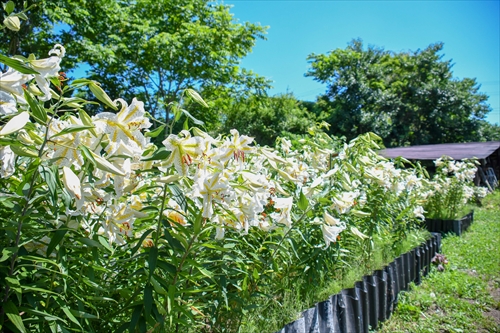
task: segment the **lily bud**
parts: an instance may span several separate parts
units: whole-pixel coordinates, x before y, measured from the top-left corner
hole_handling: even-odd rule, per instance
[[[115,110],[119,110],[118,109],[115,102],[111,100],[111,99],[106,93],[100,86],[97,82],[93,81],[89,83],[89,87],[92,92],[97,99],[105,104]]]
[[[17,138],[24,144],[29,146],[30,145],[34,145],[35,143],[33,140],[26,131],[27,130],[21,129],[17,134]]]
[[[338,219],[332,216],[325,211],[323,215],[325,222],[330,226],[334,226],[340,223],[340,219]]]
[[[355,227],[351,227],[351,232],[355,235],[364,240],[365,239],[369,238],[369,237],[361,232]]]
[[[78,199],[81,199],[81,186],[79,178],[77,177],[71,169],[65,166],[63,168],[63,178],[62,180],[67,190],[72,194]]]
[[[13,16],[11,15],[4,19],[3,23],[9,30],[16,31],[16,32],[20,30],[20,21],[18,17],[17,16]]]
[[[19,130],[24,127],[29,120],[29,113],[27,112],[21,112],[21,113],[11,118],[3,127],[0,131],[0,136],[4,136],[18,131]]]

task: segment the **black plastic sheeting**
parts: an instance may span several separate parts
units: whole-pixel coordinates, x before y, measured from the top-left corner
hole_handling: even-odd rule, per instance
[[[379,327],[379,323],[389,319],[397,304],[399,292],[408,290],[410,283],[420,284],[422,276],[426,276],[430,272],[431,260],[440,250],[441,244],[441,233],[432,233],[432,237],[417,247],[408,252],[403,254],[382,269],[374,271],[372,275],[364,276],[361,281],[356,282],[353,288],[344,289],[339,293],[303,312],[301,318],[287,325],[277,333],[366,333]]]
[[[425,221],[426,229],[431,232],[438,232],[444,234],[450,232],[452,232],[459,236],[468,229],[473,222],[473,211],[462,218],[458,220],[453,220],[431,219],[426,219]]]

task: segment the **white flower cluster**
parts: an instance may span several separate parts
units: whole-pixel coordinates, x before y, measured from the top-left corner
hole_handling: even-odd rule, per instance
[[[230,228],[246,233],[252,227],[271,230],[280,226],[289,228],[304,211],[319,207],[321,211],[314,212],[313,224],[319,222],[326,245],[336,241],[349,223],[352,234],[362,239],[368,238],[356,225],[357,221],[369,219],[375,209],[366,205],[371,201],[384,201],[387,209],[393,209],[399,216],[402,211],[409,211],[412,218],[423,218],[423,209],[416,201],[417,193],[422,187],[420,178],[412,171],[397,169],[394,164],[381,157],[372,150],[373,140],[368,136],[353,140],[336,154],[324,138],[313,140],[299,139],[300,150],[293,150],[290,140],[282,139],[279,149],[253,146],[253,139],[233,129],[228,137],[214,137],[196,128],[169,135],[162,143],[169,156],[163,159],[150,158],[159,150],[145,133],[151,125],[144,109],[144,104],[134,98],[130,104],[122,99],[112,100],[105,96],[105,105],[121,106],[117,113],[103,112],[90,118],[81,108],[77,113],[67,113],[64,117],[47,116],[47,120],[29,121],[34,115],[25,98],[34,94],[43,102],[52,98],[65,99],[50,89],[49,78],[58,75],[60,61],[66,51],[57,44],[48,59],[32,60],[28,62],[39,74],[25,75],[11,69],[0,78],[8,83],[2,86],[0,115],[8,121],[0,130],[0,136],[16,140],[16,145],[3,143],[0,147],[1,177],[14,177],[25,169],[30,157],[39,157],[44,165],[56,165],[66,192],[73,197],[73,203],[65,211],[69,218],[78,216],[82,227],[90,234],[95,231],[107,237],[111,243],[124,244],[127,237],[134,237],[155,226],[143,226],[137,231],[134,225],[136,220],[148,216],[142,211],[147,202],[158,202],[162,200],[162,187],[173,184],[201,210],[204,221],[217,224],[217,238],[223,238],[225,229]],[[169,196],[163,214],[173,226],[191,224],[191,218],[185,208]],[[297,209],[299,197],[303,208]],[[146,239],[145,244],[151,245],[151,240]]]

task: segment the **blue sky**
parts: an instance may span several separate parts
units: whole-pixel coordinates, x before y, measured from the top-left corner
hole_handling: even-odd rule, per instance
[[[361,38],[365,45],[375,45],[391,51],[404,51],[422,49],[433,43],[444,42],[443,60],[453,59],[453,76],[460,79],[467,77],[476,78],[481,87],[481,91],[489,96],[488,102],[493,110],[488,116],[487,121],[500,124],[500,1],[412,1],[408,0],[392,1],[341,1],[333,0],[315,1],[271,0],[227,0],[223,3],[234,6],[231,10],[235,19],[269,26],[266,40],[258,41],[251,54],[242,60],[242,66],[272,80],[274,88],[270,94],[291,92],[299,99],[312,101],[320,94],[326,91],[326,86],[304,76],[309,66],[306,59],[310,53],[322,54],[337,48],[345,48],[352,39]]]

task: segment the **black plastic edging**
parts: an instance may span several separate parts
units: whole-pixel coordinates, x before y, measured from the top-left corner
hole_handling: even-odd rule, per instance
[[[368,333],[370,329],[377,329],[380,322],[387,320],[395,309],[400,291],[408,290],[410,283],[420,284],[422,276],[426,276],[430,272],[431,259],[440,251],[441,243],[441,233],[431,233],[431,238],[417,247],[400,256],[382,269],[374,271],[372,275],[364,276],[362,280],[355,283],[354,287],[343,290],[339,293],[303,312],[301,317],[295,321],[288,324],[277,333]]]
[[[431,232],[438,232],[442,234],[446,234],[447,233],[452,232],[459,236],[468,229],[473,222],[474,213],[473,209],[471,212],[460,219],[456,220],[431,219],[426,219],[425,222],[426,229]]]

